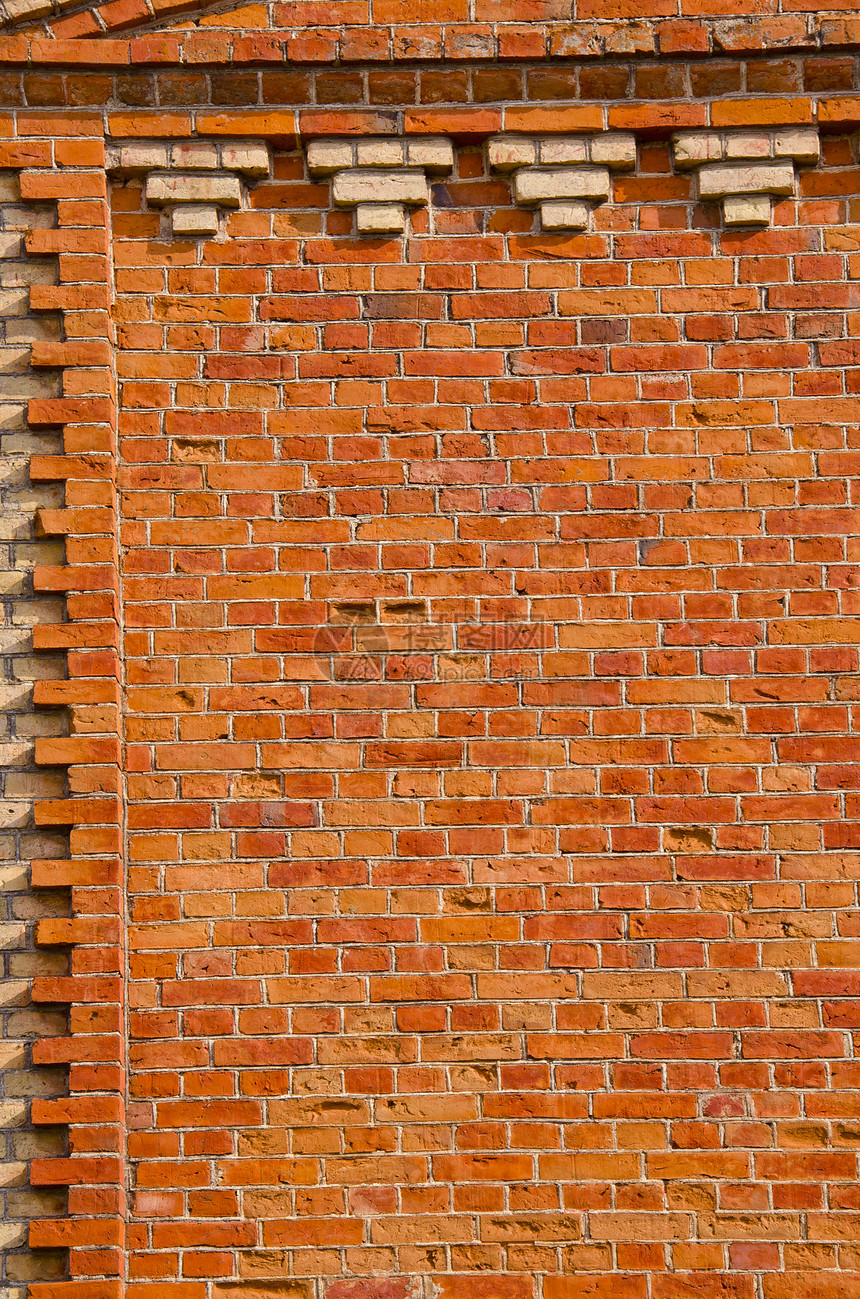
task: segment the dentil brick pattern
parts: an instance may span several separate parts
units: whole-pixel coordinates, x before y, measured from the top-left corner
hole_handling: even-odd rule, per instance
[[[61,5],[8,42],[3,235],[29,222],[30,316],[4,343],[31,347],[27,419],[10,450],[32,456],[20,527],[39,536],[39,568],[11,617],[40,623],[19,676],[41,677],[14,734],[38,734],[34,772],[16,786],[34,893],[10,876],[40,946],[17,969],[32,985],[35,1071],[11,1095],[33,1094],[30,1180],[47,1202],[33,1213],[32,1255],[9,1280],[43,1269],[31,1299],[859,1299],[858,795],[858,252],[860,99],[854,53],[814,53],[837,29],[763,26],[760,55],[735,57],[725,30],[671,13],[672,34],[623,18],[592,47],[560,46],[555,7],[513,17],[450,7],[438,45],[426,9],[350,7],[262,6],[124,40],[96,40],[112,13]],[[559,166],[618,131],[636,139],[562,230],[535,206],[571,198],[493,164],[492,139]],[[776,192],[761,169],[703,201],[700,174],[714,160],[786,158]],[[390,195],[384,140],[406,179],[398,212],[360,223]],[[409,173],[407,141],[441,140],[446,166]],[[749,221],[727,225],[719,198],[765,194]],[[677,165],[682,132],[711,132],[695,167]],[[334,181],[365,165],[374,176],[350,204]],[[333,169],[308,165],[322,140],[347,160]],[[801,130],[809,152],[780,154],[782,133]],[[266,161],[229,171],[246,144]]]
[[[64,790],[63,771],[36,771],[33,762],[34,739],[62,730],[61,716],[33,712],[33,681],[63,676],[63,659],[33,652],[31,626],[63,618],[58,597],[35,596],[32,584],[32,567],[58,558],[57,542],[35,537],[35,507],[58,502],[63,494],[56,485],[35,485],[28,480],[30,453],[57,449],[56,431],[29,431],[25,422],[28,398],[54,395],[58,387],[56,372],[34,373],[29,367],[31,341],[58,334],[58,322],[49,316],[37,320],[28,313],[28,285],[55,281],[55,265],[25,256],[25,233],[52,221],[52,213],[21,203],[17,174],[0,172],[0,245],[2,252],[0,299],[0,356],[2,360],[2,488],[2,540],[0,548],[3,600],[1,695],[3,703],[0,863],[4,899],[1,923],[4,987],[2,1046],[0,1050],[0,1120],[4,1133],[0,1156],[2,1200],[0,1293],[9,1299],[24,1299],[29,1278],[63,1276],[63,1254],[26,1253],[28,1220],[64,1210],[63,1191],[30,1190],[27,1164],[32,1157],[63,1153],[66,1135],[58,1127],[37,1133],[28,1125],[30,1099],[64,1092],[63,1070],[32,1067],[31,1041],[48,1033],[65,1031],[65,1016],[60,1007],[33,1006],[29,987],[34,976],[66,973],[65,954],[41,952],[34,948],[34,925],[40,918],[67,913],[68,901],[62,894],[31,891],[27,865],[34,858],[65,853],[65,837],[35,828],[32,801]]]

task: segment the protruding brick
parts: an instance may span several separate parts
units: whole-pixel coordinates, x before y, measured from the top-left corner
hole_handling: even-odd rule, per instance
[[[356,209],[357,227],[360,233],[376,233],[401,232],[405,229],[406,219],[406,210],[402,204],[392,203],[360,203]]]
[[[586,229],[589,223],[590,211],[589,205],[583,201],[576,201],[554,200],[541,203],[540,207],[542,227],[546,230],[569,229]]]
[[[265,144],[240,141],[224,141],[219,144],[220,162],[221,167],[229,170],[238,171],[249,178],[258,179],[269,175],[271,171],[271,156],[269,147]]]
[[[219,227],[219,216],[218,209],[215,205],[195,204],[182,204],[173,209],[171,216],[171,227],[174,235],[207,236],[217,234]]]
[[[500,171],[512,171],[519,167],[534,165],[537,160],[537,142],[531,138],[507,135],[493,138],[488,142],[488,156],[491,167]]]
[[[409,166],[422,167],[428,174],[443,175],[450,172],[454,165],[454,147],[452,141],[443,137],[409,137],[406,141],[406,161]]]
[[[235,208],[239,207],[241,202],[241,183],[236,177],[219,174],[200,175],[152,175],[147,178],[145,192],[146,201],[155,206],[162,206],[174,204],[214,205]]]
[[[798,163],[814,165],[820,161],[820,143],[818,131],[812,128],[787,128],[773,132],[773,152],[776,157],[791,157]]]
[[[404,204],[412,206],[427,205],[429,194],[428,183],[423,171],[404,169],[385,170],[347,170],[336,173],[333,184],[333,197],[335,205],[347,207],[365,203],[372,204]]]
[[[550,137],[539,141],[540,163],[546,166],[586,164],[589,160],[589,149],[586,137],[568,136],[562,136],[555,138]]]
[[[630,170],[636,166],[636,138],[632,133],[620,132],[607,132],[603,134],[590,137],[590,159],[592,163],[605,165],[616,170]]]
[[[174,169],[203,170],[215,170],[218,166],[218,155],[216,145],[212,142],[201,140],[175,141],[170,145],[170,159],[171,165]]]
[[[726,225],[769,225],[771,220],[772,200],[770,194],[756,195],[730,195],[723,199],[723,209]]]
[[[150,170],[168,166],[168,147],[165,143],[140,141],[122,145],[110,145],[106,151],[106,166],[109,171],[130,175],[144,174]]]
[[[727,132],[724,139],[724,156],[727,160],[741,159],[745,160],[764,159],[772,157],[772,138],[769,132],[740,132]]]
[[[307,153],[308,166],[312,176],[332,175],[339,170],[353,167],[355,160],[355,142],[351,140],[323,139],[313,140],[308,146]]]
[[[397,139],[380,138],[380,139],[358,140],[355,145],[356,153],[356,166],[361,167],[376,168],[399,167],[404,164],[404,141]]]
[[[595,167],[584,168],[568,167],[560,168],[526,168],[517,171],[514,182],[515,194],[517,202],[530,205],[552,200],[586,199],[597,202],[605,202],[610,196],[610,177],[608,169]]]
[[[704,199],[720,198],[727,195],[750,194],[767,194],[788,195],[794,192],[795,184],[794,167],[790,164],[765,162],[743,166],[727,164],[708,165],[701,168],[698,175],[700,197]]]
[[[723,136],[717,132],[701,131],[703,132],[680,132],[672,137],[673,151],[675,165],[680,169],[697,168],[706,163],[720,161],[724,155],[723,144]]]

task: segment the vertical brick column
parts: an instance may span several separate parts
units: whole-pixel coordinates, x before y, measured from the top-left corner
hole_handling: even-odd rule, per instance
[[[34,1131],[30,1118],[31,1099],[61,1094],[65,1089],[65,1069],[33,1067],[32,1042],[43,1034],[61,1031],[66,1023],[63,1008],[33,1005],[30,994],[34,976],[67,971],[64,951],[37,951],[33,935],[39,919],[66,913],[67,901],[62,893],[31,889],[29,865],[34,857],[63,856],[68,845],[62,830],[36,829],[33,816],[33,800],[63,791],[64,772],[34,767],[35,738],[63,731],[62,713],[34,713],[32,702],[34,682],[63,672],[60,656],[33,652],[33,626],[63,616],[60,597],[33,593],[32,568],[63,553],[60,540],[36,536],[36,508],[55,504],[62,491],[57,484],[33,485],[28,474],[31,455],[55,450],[55,431],[29,431],[25,424],[28,397],[50,397],[58,391],[59,375],[30,369],[30,352],[33,339],[51,339],[58,332],[58,318],[45,312],[38,319],[28,314],[28,285],[55,281],[55,261],[28,259],[24,247],[24,233],[56,219],[50,208],[21,203],[16,142],[0,145],[0,360],[3,369],[0,402],[0,455],[3,464],[0,497],[0,585],[2,589],[0,687],[2,701],[0,798],[0,876],[4,901],[0,929],[4,995],[0,1018],[0,1127],[0,1240],[2,1251],[0,1290],[5,1299],[25,1299],[27,1281],[63,1275],[66,1257],[59,1251],[33,1253],[27,1247],[28,1220],[63,1210],[65,1196],[61,1190],[29,1188],[29,1160],[64,1152],[66,1134],[56,1129]]]
[[[62,428],[63,455],[34,457],[30,473],[36,480],[65,482],[65,508],[39,511],[39,529],[47,536],[65,537],[66,564],[36,569],[36,589],[65,594],[66,621],[37,628],[36,648],[66,651],[67,679],[38,683],[36,705],[69,710],[70,736],[38,741],[35,760],[44,767],[67,768],[67,796],[36,803],[37,824],[69,828],[69,858],[34,861],[33,882],[39,888],[71,888],[71,918],[41,921],[36,938],[43,946],[71,948],[69,977],[38,977],[33,986],[34,1001],[69,1005],[69,1034],[40,1040],[33,1051],[36,1063],[69,1065],[69,1097],[34,1103],[34,1123],[69,1125],[69,1157],[32,1161],[32,1184],[69,1188],[68,1218],[34,1222],[30,1233],[33,1246],[68,1246],[70,1281],[33,1285],[32,1299],[117,1299],[122,1293],[125,1195],[123,1110],[125,1078],[123,1002],[124,966],[119,711],[119,592],[116,534],[114,373],[112,363],[106,181],[101,117],[40,117],[21,113],[17,123],[24,163],[30,147],[38,160],[21,175],[21,195],[28,201],[56,203],[56,228],[32,231],[26,242],[30,254],[57,257],[58,284],[32,287],[30,310],[62,313],[63,340],[33,345],[33,366],[62,369],[62,396],[30,401],[27,419],[34,428]]]

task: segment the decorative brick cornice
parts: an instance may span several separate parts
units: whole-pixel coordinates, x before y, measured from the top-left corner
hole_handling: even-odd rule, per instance
[[[592,207],[609,199],[611,191],[611,170],[632,170],[636,161],[636,140],[630,132],[606,132],[592,135],[583,134],[534,137],[501,134],[490,140],[488,146],[490,164],[495,170],[513,174],[514,198],[519,205],[539,207],[542,225],[545,230],[568,229],[584,229],[588,224]]]
[[[370,234],[402,232],[405,228],[407,209],[426,206],[429,200],[429,176],[446,176],[453,169],[454,155],[452,142],[444,137],[417,136],[408,138],[326,139],[315,140],[308,147],[308,168],[313,177],[331,177],[333,203],[338,207],[355,209],[358,232]]]
[[[218,231],[221,211],[240,208],[249,183],[271,173],[271,154],[268,144],[241,140],[188,140],[176,143],[137,140],[113,145],[107,149],[106,168],[110,174],[120,177],[145,177],[145,198],[149,206],[169,210],[173,234],[190,237],[215,235]]]
[[[681,132],[673,136],[674,165],[680,170],[697,170],[699,198],[705,201],[721,200],[725,222],[729,225],[769,225],[771,218],[772,197],[795,194],[797,164],[815,165],[820,157],[818,130],[800,127],[779,129]]]

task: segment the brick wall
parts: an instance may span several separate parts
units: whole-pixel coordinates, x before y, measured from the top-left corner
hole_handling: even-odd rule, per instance
[[[33,1191],[28,1186],[28,1162],[33,1157],[62,1152],[66,1138],[61,1128],[36,1133],[29,1124],[29,1099],[57,1094],[65,1089],[62,1071],[33,1067],[30,1046],[32,1038],[66,1030],[65,1014],[31,1004],[29,983],[35,975],[65,973],[65,956],[39,952],[34,945],[34,921],[68,911],[65,895],[31,891],[28,868],[32,858],[65,853],[64,838],[34,828],[33,799],[63,791],[63,772],[38,772],[33,763],[33,739],[62,731],[61,716],[33,712],[32,681],[63,676],[62,658],[33,653],[31,627],[63,617],[60,600],[33,594],[32,567],[62,556],[57,542],[35,538],[35,508],[57,502],[62,494],[53,485],[37,486],[28,481],[29,454],[55,450],[58,440],[54,433],[29,431],[25,422],[28,398],[53,395],[58,386],[54,374],[35,374],[29,370],[30,341],[57,333],[57,322],[28,315],[28,284],[55,281],[54,265],[25,257],[24,234],[49,220],[49,213],[21,204],[17,173],[0,171],[0,316],[0,365],[2,369],[2,545],[0,551],[3,597],[2,666],[3,729],[2,824],[0,835],[4,905],[2,933],[4,987],[0,1116],[4,1133],[2,1152],[2,1225],[0,1229],[4,1269],[0,1289],[5,1299],[23,1299],[29,1278],[63,1274],[63,1255],[29,1254],[26,1250],[28,1220],[64,1209],[63,1192]]]
[[[42,739],[37,823],[70,830],[68,856],[40,849],[36,885],[71,885],[71,912],[39,926],[43,951],[71,949],[70,976],[38,979],[37,1004],[70,1006],[69,1032],[38,1043],[40,1062],[69,1065],[68,1097],[35,1106],[37,1127],[69,1138],[69,1156],[36,1161],[34,1184],[70,1188],[69,1214],[34,1226],[33,1245],[69,1248],[69,1280],[36,1284],[32,1299],[600,1299],[857,1299],[857,596],[857,71],[853,52],[826,52],[821,29],[783,30],[787,52],[729,59],[689,31],[673,59],[600,50],[564,58],[541,21],[444,52],[395,29],[375,47],[358,11],[332,41],[282,28],[303,17],[260,9],[126,41],[31,43],[4,83],[23,195],[50,215],[28,248],[51,271],[30,296],[35,320],[60,312],[59,341],[40,340],[31,359],[58,384],[28,407],[34,437],[63,438],[33,463],[38,482],[66,481],[38,525],[66,555],[37,572],[36,590],[66,594],[64,623],[45,608],[38,648],[66,651],[67,680],[39,688],[39,704],[69,706],[71,736]]]

